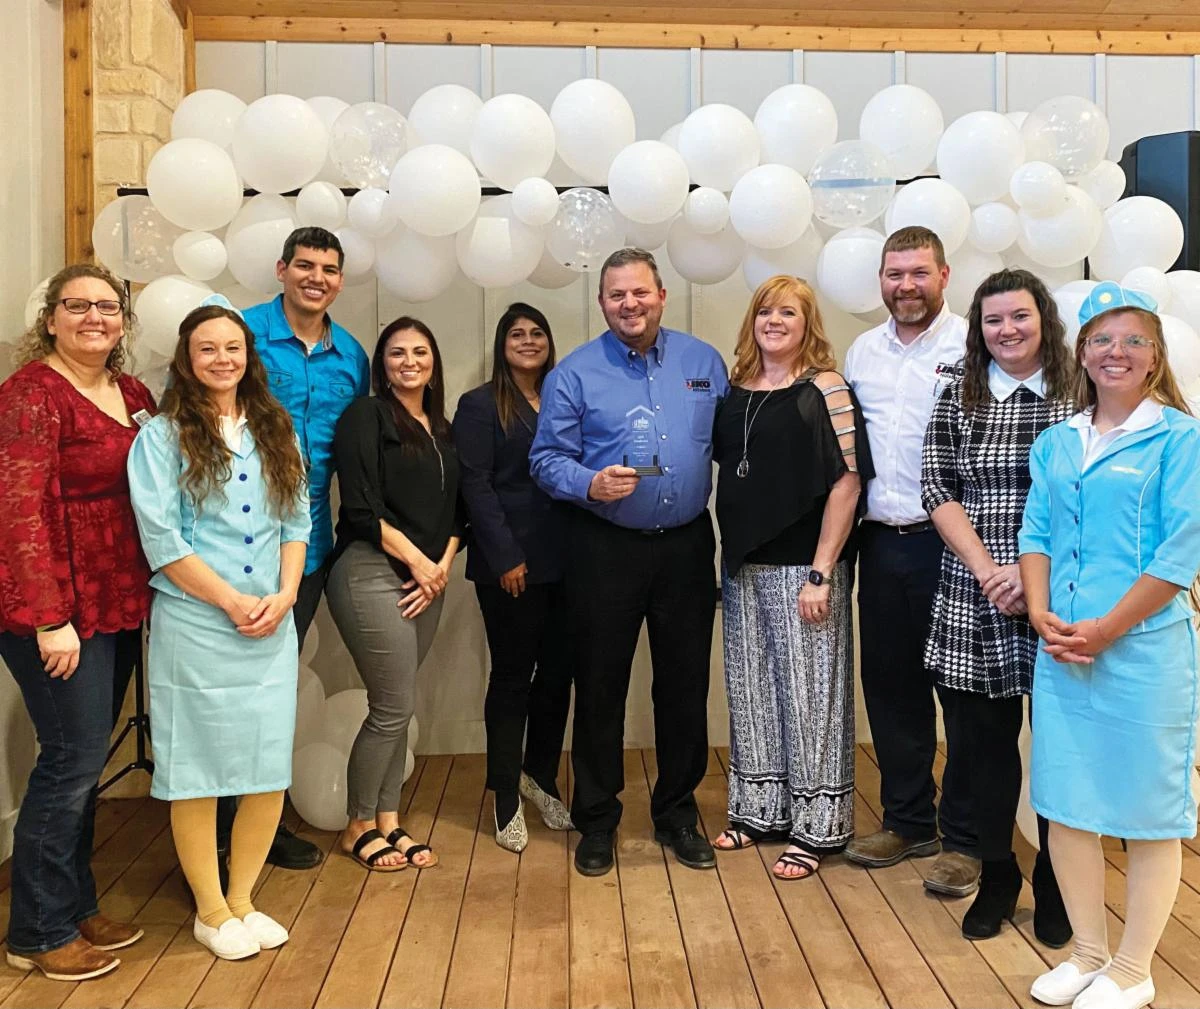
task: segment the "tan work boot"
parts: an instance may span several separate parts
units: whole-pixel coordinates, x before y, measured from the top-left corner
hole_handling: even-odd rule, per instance
[[[135,925],[114,921],[99,913],[77,923],[82,937],[97,949],[109,951],[129,946],[144,936],[144,930]]]
[[[981,869],[981,860],[959,852],[949,851],[943,853],[934,863],[924,881],[924,888],[935,893],[957,897],[966,896],[976,891],[978,887]]]
[[[937,838],[927,841],[915,841],[908,839],[893,831],[884,829],[867,836],[853,839],[848,843],[845,853],[847,860],[870,868],[879,868],[893,865],[908,857],[925,857],[936,855],[940,850],[940,842]]]
[[[27,972],[37,968],[49,979],[72,982],[81,981],[101,976],[115,969],[121,961],[109,953],[94,947],[85,939],[81,937],[61,947],[42,953],[22,955],[10,951],[6,953],[7,963],[13,968]]]

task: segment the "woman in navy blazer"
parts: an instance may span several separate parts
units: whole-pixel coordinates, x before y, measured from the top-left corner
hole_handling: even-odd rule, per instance
[[[461,468],[461,492],[469,515],[470,531],[466,576],[475,583],[492,660],[484,713],[487,738],[487,787],[495,792],[495,839],[500,846],[519,853],[529,840],[520,796],[535,804],[548,828],[571,829],[569,813],[559,798],[556,779],[570,698],[571,676],[566,616],[561,587],[565,533],[561,508],[533,483],[529,470],[529,452],[538,418],[542,382],[556,361],[551,329],[543,313],[524,303],[511,304],[496,328],[492,380],[462,395],[452,425]]]

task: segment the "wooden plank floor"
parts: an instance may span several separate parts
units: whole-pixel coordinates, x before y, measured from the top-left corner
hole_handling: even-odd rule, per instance
[[[623,827],[618,842],[617,871],[596,879],[580,877],[569,864],[578,835],[550,832],[532,814],[530,845],[519,859],[495,846],[482,755],[420,758],[404,795],[406,825],[416,837],[430,836],[442,860],[434,870],[371,875],[334,851],[335,834],[302,829],[329,857],[304,873],[266,868],[255,895],[260,907],[289,925],[293,939],[282,948],[239,963],[217,962],[191,938],[189,898],[175,859],[164,804],[145,798],[102,802],[97,818],[95,871],[106,912],[141,923],[147,938],[123,952],[121,968],[104,978],[74,986],[0,967],[0,1009],[23,1007],[322,1007],[676,1007],[998,1007],[1032,1009],[1031,978],[1064,957],[1033,941],[1028,882],[1015,924],[990,941],[969,944],[958,930],[969,900],[942,900],[923,891],[920,861],[867,872],[836,858],[827,859],[815,881],[777,882],[768,873],[781,845],[721,855],[717,872],[696,872],[679,867],[652,839],[648,808],[655,765],[652,751],[626,751]],[[1188,841],[1184,850],[1184,882],[1153,968],[1161,1008],[1200,1009],[1200,844]],[[697,797],[705,831],[712,836],[725,825],[725,752],[715,750]],[[879,774],[870,747],[857,752],[856,827],[861,833],[877,829]],[[1106,842],[1110,936],[1116,941],[1122,928],[1126,858],[1118,842]],[[7,878],[0,879],[0,933],[8,923]],[[1034,853],[1018,836],[1018,856],[1027,878]]]

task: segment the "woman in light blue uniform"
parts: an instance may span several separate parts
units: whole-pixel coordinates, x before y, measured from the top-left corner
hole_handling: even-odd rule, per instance
[[[1168,365],[1161,324],[1151,298],[1106,281],[1095,288],[1079,313],[1077,415],[1043,432],[1030,454],[1032,481],[1019,542],[1030,619],[1043,642],[1034,677],[1031,789],[1033,807],[1050,821],[1049,849],[1076,940],[1070,960],[1034,981],[1033,997],[1052,1005],[1074,1004],[1077,1009],[1139,1009],[1154,998],[1150,961],[1171,912],[1180,879],[1182,838],[1196,835],[1197,807],[1191,788],[1197,712],[1197,644],[1187,592],[1200,566],[1200,423],[1192,418]],[[1126,838],[1128,845],[1126,928],[1115,956],[1109,959],[1104,892],[1105,866],[1099,834]]]
[[[142,544],[154,573],[148,672],[155,764],[151,795],[170,801],[172,830],[180,862],[196,901],[195,937],[221,958],[239,959],[281,944],[289,936],[284,928],[253,907],[249,895],[270,847],[291,775],[298,655],[291,609],[303,569],[310,522],[304,472],[290,418],[271,394],[249,330],[236,312],[216,305],[196,309],[183,320],[161,413],[142,429],[130,452],[128,467],[132,499]],[[216,797],[242,796],[232,832],[227,899],[220,887],[215,837]]]

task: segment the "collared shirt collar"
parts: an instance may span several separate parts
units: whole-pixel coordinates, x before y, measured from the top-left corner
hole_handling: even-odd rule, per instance
[[[1040,398],[1045,399],[1044,374],[1042,368],[1026,379],[1015,379],[1007,373],[994,360],[989,363],[988,372],[988,388],[998,402],[1004,402],[1019,388],[1023,386]]]
[[[665,361],[665,347],[667,340],[667,329],[660,326],[655,341],[647,351],[645,357],[649,358],[651,350],[655,355],[656,362],[660,365]],[[612,341],[612,345],[626,360],[631,360],[640,355],[622,341],[612,330],[608,328],[603,335]]]
[[[267,338],[271,340],[284,340],[292,338],[299,339],[294,332],[283,308],[283,296],[281,292],[271,303],[272,322],[267,331]],[[324,350],[332,350],[340,352],[333,339],[333,324],[328,312],[324,317],[324,333],[319,345]]]
[[[924,331],[906,346],[912,346],[922,342],[928,337],[936,332],[945,324],[952,314],[947,303],[944,301],[941,309],[928,328]],[[894,317],[890,316],[885,325],[885,332],[888,340],[899,342],[899,338]]]
[[[1163,405],[1154,399],[1147,397],[1141,401],[1122,424],[1112,429],[1109,434],[1118,431],[1125,434],[1132,433],[1151,427],[1163,418]],[[1075,414],[1068,421],[1069,426],[1080,431],[1092,427],[1093,407]]]

